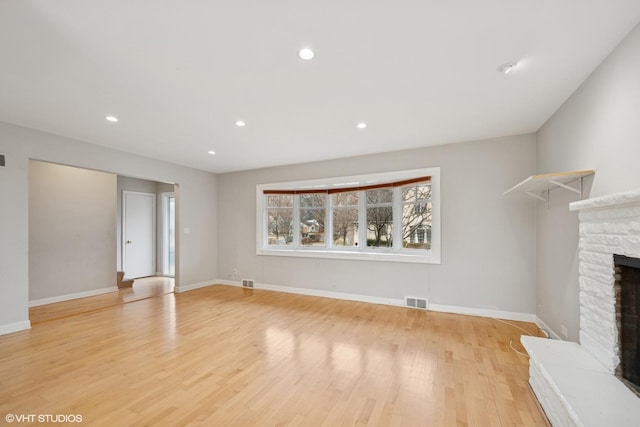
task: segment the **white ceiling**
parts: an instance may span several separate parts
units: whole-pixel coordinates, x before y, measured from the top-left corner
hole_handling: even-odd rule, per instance
[[[252,0],[112,0],[106,1],[76,0],[0,1],[0,120],[208,171],[223,172],[381,152],[536,131],[640,20],[640,0]],[[499,64],[519,60],[519,68],[506,76],[495,71]],[[317,56],[311,61],[302,61],[296,54],[302,46],[312,46]],[[121,120],[114,125],[103,118],[111,113]],[[239,129],[233,122],[242,118],[248,125]],[[354,127],[361,120],[369,125],[364,131]]]

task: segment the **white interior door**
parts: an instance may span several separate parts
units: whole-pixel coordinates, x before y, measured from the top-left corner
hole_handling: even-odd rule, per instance
[[[123,233],[122,239],[123,269],[127,278],[137,278],[155,275],[155,194],[123,191],[123,199],[122,203],[123,211],[122,217],[123,221],[122,227]]]

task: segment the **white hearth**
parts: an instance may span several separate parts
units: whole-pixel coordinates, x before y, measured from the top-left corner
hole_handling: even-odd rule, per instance
[[[530,356],[530,384],[550,420],[554,426],[636,426],[640,425],[640,399],[613,374],[620,361],[616,313],[615,280],[613,254],[640,258],[640,190],[574,202],[570,204],[570,211],[578,211],[580,224],[579,237],[580,333],[580,344],[568,342],[527,337],[523,337],[522,341]]]

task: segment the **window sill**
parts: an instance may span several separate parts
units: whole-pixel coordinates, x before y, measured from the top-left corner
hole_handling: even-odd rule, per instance
[[[264,248],[257,250],[257,255],[262,256],[276,256],[293,257],[316,258],[348,260],[376,261],[408,263],[431,264],[440,264],[440,259],[431,252],[426,254],[408,253],[384,252],[375,250],[368,252],[342,250],[338,251],[333,251],[318,249],[278,249]]]

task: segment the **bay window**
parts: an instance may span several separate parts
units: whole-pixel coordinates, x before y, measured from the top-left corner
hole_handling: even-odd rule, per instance
[[[425,169],[282,183],[257,185],[257,254],[262,255],[355,259],[372,259],[403,262],[440,263],[439,168]]]

